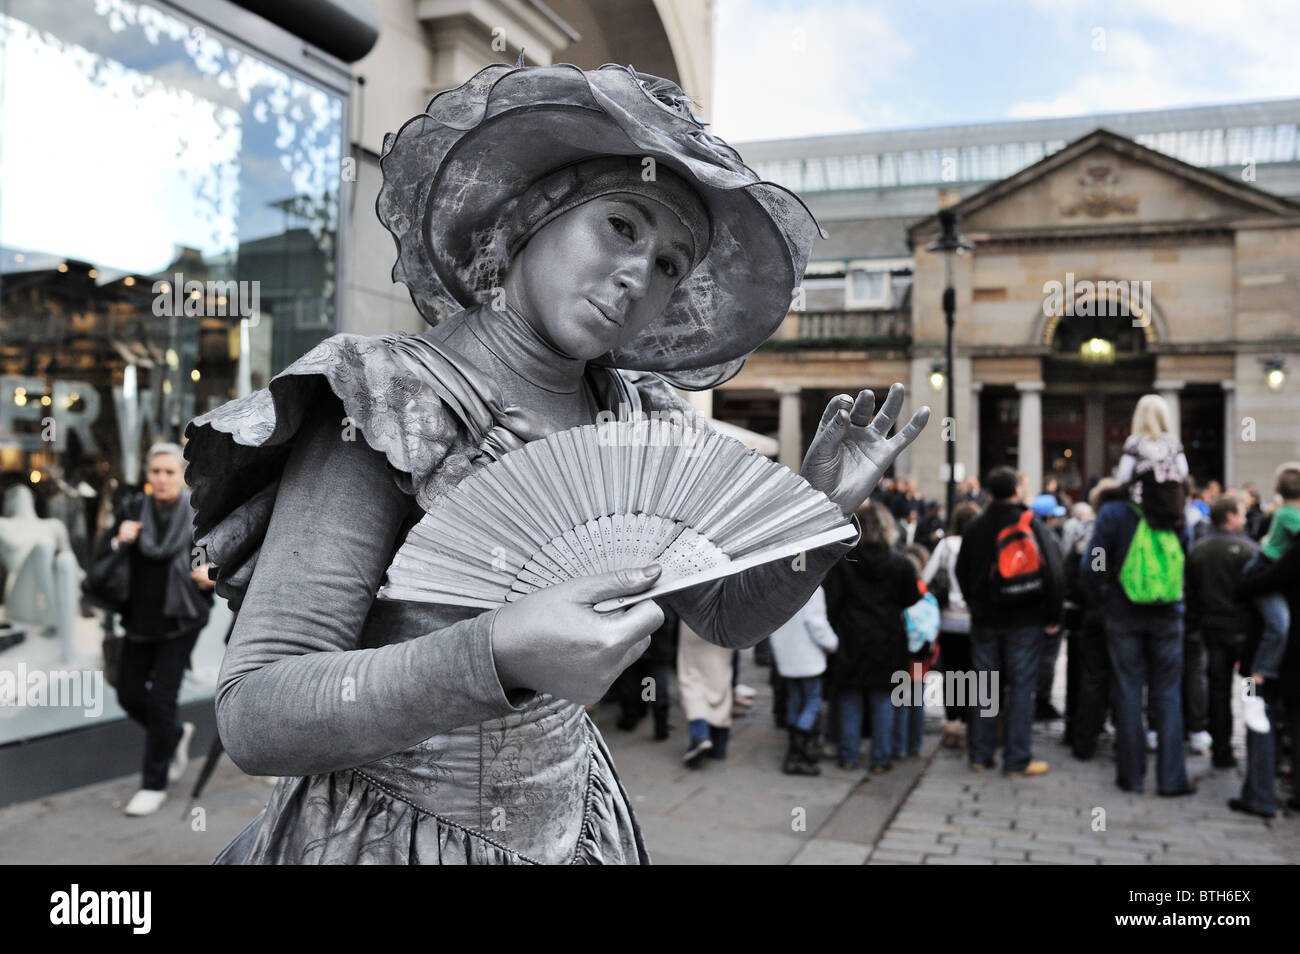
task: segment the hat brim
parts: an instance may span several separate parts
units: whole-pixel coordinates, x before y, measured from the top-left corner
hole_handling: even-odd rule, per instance
[[[715,386],[738,372],[749,354],[770,337],[784,319],[819,227],[801,200],[781,187],[758,180],[720,140],[698,135],[698,122],[681,119],[638,87],[634,95],[620,90],[622,69],[609,67],[588,73],[566,64],[548,68],[487,68],[462,87],[434,99],[427,113],[406,124],[386,145],[382,165],[385,181],[376,206],[381,219],[397,238],[399,258],[392,277],[406,284],[417,308],[432,325],[457,310],[487,301],[503,280],[509,262],[505,250],[514,205],[529,184],[561,166],[604,155],[650,157],[683,178],[696,190],[712,218],[709,253],[676,290],[659,321],[594,363],[660,373],[679,388],[698,389]],[[461,94],[443,107],[465,100],[462,113],[434,108],[451,93]],[[611,89],[629,101],[610,98]],[[631,116],[649,109],[648,119]]]

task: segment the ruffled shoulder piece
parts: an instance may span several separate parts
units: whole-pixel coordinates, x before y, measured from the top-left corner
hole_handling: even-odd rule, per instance
[[[434,499],[470,472],[473,462],[484,455],[492,458],[551,431],[549,423],[529,411],[504,404],[497,385],[449,347],[421,336],[392,334],[370,337],[340,332],[322,342],[274,377],[267,387],[193,419],[185,430],[186,477],[195,511],[195,540],[211,565],[218,592],[238,610],[269,523],[280,476],[300,426],[326,385],[341,400],[346,415],[339,427],[354,426],[369,446],[385,455],[398,486],[427,509]]]

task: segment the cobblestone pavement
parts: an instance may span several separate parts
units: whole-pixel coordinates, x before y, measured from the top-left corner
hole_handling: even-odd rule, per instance
[[[1178,799],[1128,795],[1114,788],[1111,752],[1105,741],[1093,762],[1078,763],[1059,742],[1060,723],[1037,725],[1034,754],[1051,762],[1051,773],[1036,779],[1006,780],[997,772],[969,773],[963,752],[939,748],[939,713],[930,711],[922,756],[899,761],[887,775],[844,772],[825,760],[820,778],[786,777],[779,772],[785,737],[773,727],[766,671],[752,665],[747,653],[741,679],[760,690],[752,713],[735,721],[729,758],[688,770],[679,759],[685,744],[685,717],[675,708],[672,739],[658,744],[650,738],[649,719],[632,734],[614,728],[617,708],[607,704],[593,714],[609,744],[655,863],[881,864],[1150,863],[1176,864],[1300,862],[1300,816],[1264,821],[1233,814],[1224,803],[1240,789],[1240,770],[1212,771],[1206,757],[1189,756],[1189,774],[1201,785],[1197,795]],[[124,818],[120,809],[136,788],[136,778],[123,778],[0,809],[0,863],[207,864],[261,808],[271,792],[265,780],[247,777],[224,758],[200,801],[191,806],[178,792],[157,815],[143,819]],[[1105,830],[1093,830],[1097,809],[1104,810]],[[193,763],[181,787],[189,789],[198,770]]]
[[[1188,755],[1189,777],[1200,786],[1196,795],[1170,799],[1154,795],[1154,755],[1144,796],[1124,793],[1115,786],[1112,748],[1104,742],[1093,761],[1078,762],[1059,741],[1060,723],[1039,725],[1035,733],[1035,757],[1048,760],[1052,768],[1046,776],[1006,780],[999,772],[970,773],[964,751],[939,749],[875,847],[868,863],[983,864],[1276,864],[1300,862],[1300,817],[1279,817],[1269,822],[1232,812],[1225,802],[1240,793],[1241,770],[1213,770],[1208,757]]]

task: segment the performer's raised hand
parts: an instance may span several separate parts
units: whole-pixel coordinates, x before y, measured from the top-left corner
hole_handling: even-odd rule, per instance
[[[904,399],[904,386],[897,382],[892,385],[883,405],[873,419],[874,395],[870,390],[861,390],[855,400],[848,394],[838,395],[828,403],[802,467],[801,474],[813,487],[825,493],[847,516],[851,516],[867,498],[901,451],[911,444],[926,426],[931,413],[929,406],[919,408],[907,424],[892,438],[887,436],[896,421]]]

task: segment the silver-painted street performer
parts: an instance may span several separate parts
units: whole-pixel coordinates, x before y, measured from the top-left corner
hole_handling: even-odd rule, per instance
[[[645,648],[664,615],[654,599],[601,615],[593,604],[648,589],[659,575],[654,567],[569,580],[492,610],[375,599],[393,554],[432,502],[478,468],[552,431],[593,424],[598,414],[695,413],[673,388],[704,389],[728,380],[784,319],[819,227],[796,195],[758,179],[726,144],[706,131],[676,84],[626,68],[493,66],[440,96],[385,143],[377,211],[399,248],[394,273],[431,327],[420,335],[332,335],[256,392],[193,420],[185,432],[198,544],[214,567],[217,590],[240,611],[219,679],[216,716],[226,750],[245,772],[281,777],[264,811],[217,857],[219,863],[648,863],[649,856],[603,740],[585,710]],[[714,643],[742,649],[758,642],[797,612],[852,543],[848,540],[661,597],[695,633]],[[829,403],[801,471],[850,517],[929,418],[924,407],[891,438],[904,390],[896,383],[877,415],[870,390]]]

